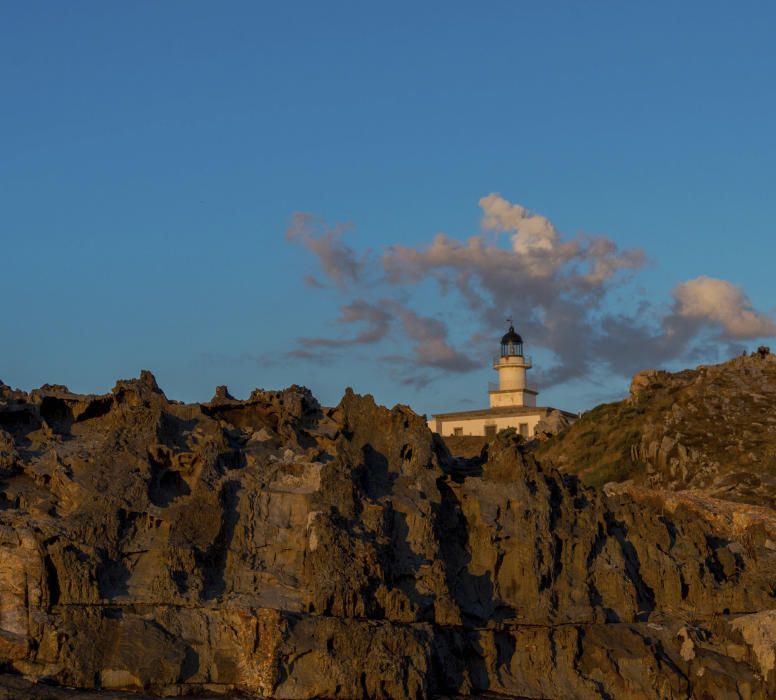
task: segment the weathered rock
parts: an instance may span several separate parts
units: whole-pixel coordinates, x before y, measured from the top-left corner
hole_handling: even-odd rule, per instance
[[[574,477],[541,467],[521,437],[502,434],[477,458],[457,461],[407,406],[385,409],[349,390],[336,408],[323,408],[304,387],[255,392],[241,402],[220,391],[210,403],[186,405],[168,401],[149,372],[137,380],[119,381],[111,394],[83,397],[52,386],[27,394],[2,388],[0,454],[5,456],[0,514],[0,661],[6,671],[60,686],[48,695],[14,677],[0,678],[0,697],[80,697],[89,689],[166,696],[240,692],[256,698],[410,698],[499,694],[506,697],[601,698],[773,697],[776,688],[772,649],[776,550],[768,524],[761,517],[718,523],[685,504],[627,491],[608,495],[585,487]]]
[[[716,365],[710,365],[675,373],[648,369],[633,376],[628,400],[600,406],[586,413],[575,423],[538,447],[537,454],[540,460],[550,462],[565,471],[576,473],[588,484],[600,486],[608,482],[633,481],[640,486],[674,490],[698,490],[717,498],[773,507],[776,499],[776,355],[756,353]]]
[[[536,435],[541,441],[557,434],[570,425],[571,421],[568,416],[563,414],[560,410],[554,409],[547,415],[541,418],[537,424],[535,430]]]

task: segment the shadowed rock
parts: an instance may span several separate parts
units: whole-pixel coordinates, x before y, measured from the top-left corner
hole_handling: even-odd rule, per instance
[[[137,380],[119,381],[111,394],[82,398],[56,386],[25,394],[0,385],[0,663],[9,675],[0,678],[0,697],[84,697],[89,690],[169,695],[239,692],[257,698],[404,698],[497,695],[502,697],[601,698],[773,697],[776,687],[773,657],[776,557],[767,517],[729,525],[699,515],[700,506],[652,495],[595,491],[569,475],[543,468],[520,436],[502,434],[476,457],[457,460],[409,407],[385,408],[348,390],[337,407],[323,408],[304,387],[254,392],[243,402],[220,390],[210,403],[186,405],[169,401],[148,372]],[[35,679],[60,687],[29,685]]]

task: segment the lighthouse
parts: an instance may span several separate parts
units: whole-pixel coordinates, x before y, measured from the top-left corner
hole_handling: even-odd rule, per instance
[[[509,328],[500,340],[500,353],[492,360],[492,368],[498,372],[498,383],[489,382],[488,391],[490,404],[488,408],[434,414],[427,422],[431,430],[445,437],[472,436],[493,437],[501,430],[512,428],[525,438],[529,438],[536,434],[540,421],[556,411],[569,422],[576,420],[577,415],[548,406],[537,407],[536,399],[538,392],[527,384],[526,377],[527,371],[532,368],[531,358],[524,353],[523,339],[516,331],[512,322],[508,318]]]
[[[494,358],[493,367],[498,373],[498,383],[489,385],[490,408],[505,407],[536,407],[537,391],[528,387],[526,383],[526,371],[532,367],[531,358],[523,353],[523,341],[511,323],[508,330],[501,340],[501,350],[500,355]]]

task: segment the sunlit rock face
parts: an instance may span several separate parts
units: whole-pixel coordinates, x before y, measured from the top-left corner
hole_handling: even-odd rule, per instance
[[[322,408],[307,390],[296,386],[279,392],[255,391],[247,401],[234,400],[223,386],[210,403],[186,405],[168,400],[148,372],[137,380],[119,382],[110,395],[80,396],[54,385],[26,394],[0,384],[0,649],[0,697],[78,697],[97,689],[169,696],[236,692],[267,698],[418,698],[499,694],[506,697],[601,698],[773,697],[776,692],[773,645],[776,634],[776,534],[766,517],[724,532],[691,508],[653,496],[610,495],[585,487],[575,478],[540,466],[519,436],[500,436],[478,458],[455,459],[416,413],[399,405],[390,411],[348,391],[336,408]]]

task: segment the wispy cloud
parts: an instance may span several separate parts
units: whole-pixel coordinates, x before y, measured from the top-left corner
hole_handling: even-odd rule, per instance
[[[347,224],[340,224],[330,228],[319,218],[309,213],[297,212],[293,216],[286,233],[287,240],[298,241],[317,256],[323,274],[330,282],[343,289],[350,283],[358,283],[360,279],[360,272],[363,265],[363,260],[358,259],[352,248],[342,242],[342,236],[351,227]],[[322,286],[315,276],[306,276],[306,282],[315,286]]]
[[[389,312],[377,304],[372,304],[362,299],[357,299],[352,302],[341,306],[338,323],[345,327],[362,324],[366,327],[354,336],[341,338],[322,337],[318,338],[301,338],[300,342],[306,346],[342,347],[377,343],[385,337],[393,317]]]
[[[343,239],[347,226],[328,227],[310,214],[295,214],[286,236],[300,243],[315,255],[321,276],[336,293],[344,297],[337,326],[355,331],[341,336],[300,339],[300,353],[311,343],[344,353],[349,346],[375,345],[387,348],[379,355],[400,382],[420,387],[447,373],[463,373],[481,367],[489,344],[503,327],[505,315],[512,314],[530,345],[551,350],[556,362],[538,372],[537,380],[547,386],[591,375],[596,369],[622,374],[696,354],[699,341],[711,333],[721,346],[738,349],[740,341],[776,335],[776,324],[768,315],[755,309],[743,290],[724,280],[702,276],[676,285],[668,302],[644,300],[628,313],[612,311],[611,296],[628,292],[630,279],[645,265],[645,253],[636,249],[623,250],[608,236],[563,236],[550,220],[494,193],[480,199],[482,213],[480,230],[464,241],[439,233],[426,244],[389,246],[375,256],[360,254]],[[440,315],[421,315],[417,305],[428,306],[428,282],[437,288],[440,307],[467,329],[467,338],[452,338],[447,324]],[[312,275],[307,282],[322,286]],[[391,351],[398,343],[401,352]]]
[[[420,388],[432,382],[436,374],[428,370],[447,372],[468,372],[481,367],[481,363],[455,348],[449,341],[447,325],[439,319],[418,314],[399,302],[388,300],[385,303],[399,323],[403,335],[409,342],[411,353],[389,355],[382,358],[400,369],[395,375],[400,382]]]

